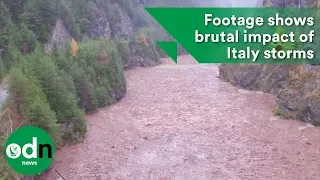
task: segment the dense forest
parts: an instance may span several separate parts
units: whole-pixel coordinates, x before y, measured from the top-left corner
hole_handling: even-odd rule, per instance
[[[8,96],[4,104],[0,104],[0,180],[8,180],[21,179],[22,177],[14,172],[6,163],[3,150],[7,138],[15,129],[24,125],[34,125],[47,131],[53,139],[57,148],[81,142],[85,136],[87,129],[85,114],[94,112],[100,108],[116,103],[125,95],[127,88],[124,70],[139,66],[153,66],[159,64],[163,52],[155,46],[155,40],[169,40],[173,39],[144,10],[144,6],[208,6],[214,5],[214,1],[210,0],[120,0],[0,0],[0,81],[1,79],[0,91],[8,85]],[[261,82],[280,82],[277,80]],[[38,177],[29,177],[30,180],[36,179]],[[281,68],[278,72],[285,72]],[[55,41],[60,38],[64,41]],[[62,27],[57,25],[62,22]],[[273,76],[267,74],[268,78]]]
[[[15,174],[8,166],[3,155],[4,144],[7,138],[13,130],[24,125],[34,125],[47,131],[53,139],[57,148],[79,142],[85,137],[86,125],[85,114],[116,102],[122,98],[126,92],[126,81],[124,75],[124,69],[139,66],[152,66],[160,63],[159,53],[153,40],[152,35],[158,27],[154,21],[145,12],[142,5],[147,6],[141,2],[122,0],[59,0],[55,1],[49,0],[0,0],[0,77],[2,81],[2,86],[8,86],[9,95],[4,105],[2,103],[0,118],[0,179],[20,179],[19,175]],[[63,45],[52,41],[55,32],[53,32],[58,21],[62,21],[67,33],[69,33],[72,39],[66,39]],[[159,36],[167,36],[163,31]],[[51,42],[50,50],[46,49]],[[101,31],[96,31],[102,26]],[[129,30],[123,28],[127,26]]]

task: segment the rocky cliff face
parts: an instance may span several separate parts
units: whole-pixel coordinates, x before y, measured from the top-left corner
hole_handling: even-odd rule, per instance
[[[62,20],[60,19],[58,19],[54,28],[53,32],[49,41],[47,45],[46,46],[46,51],[50,51],[52,48],[54,42],[56,43],[59,48],[64,45],[65,40],[66,41],[70,41],[72,38],[71,34],[69,33],[67,29],[64,25]]]
[[[101,4],[97,1],[89,1],[89,18],[90,20],[88,30],[88,37],[92,39],[103,37],[109,39],[116,39],[118,42],[118,50],[122,59],[124,68],[126,69],[138,66],[153,66],[160,63],[158,52],[155,51],[156,47],[150,36],[150,34],[143,30],[135,24],[133,17],[130,17],[130,12],[127,12],[125,8],[120,6],[116,1],[107,5]],[[52,48],[55,41],[58,47],[62,47],[65,43],[73,38],[71,34],[65,26],[63,21],[60,18],[53,29],[53,31],[49,41],[46,45],[46,50],[50,51]],[[144,41],[148,41],[148,46],[144,46]],[[131,10],[136,11],[133,6]],[[138,3],[136,8],[140,8]],[[143,17],[137,17],[142,19]]]
[[[290,76],[290,72],[296,69],[296,66],[292,65],[221,65],[219,69],[221,78],[228,81],[234,85],[238,86],[245,89],[252,90],[259,90],[268,93],[277,94],[283,87],[289,78]]]
[[[317,3],[317,1],[315,0],[264,0],[263,4],[267,7],[314,7]]]
[[[274,109],[274,113],[285,118],[294,119],[298,119],[307,122],[312,122],[313,124],[320,125],[320,86],[319,82],[320,74],[320,67],[308,65],[232,65],[221,65],[219,69],[221,78],[239,87],[251,90],[258,90],[277,95],[276,107]],[[271,7],[316,7],[317,1],[313,0],[265,0],[263,5]]]
[[[274,113],[286,118],[290,118],[297,119],[301,120],[305,122],[311,122],[316,125],[320,125],[320,67],[307,68],[308,66],[301,65],[294,70],[290,72],[290,76],[283,87],[277,95],[277,105],[274,110]]]
[[[115,10],[114,13],[115,11],[114,15],[118,15],[118,17],[117,21],[112,24],[113,30],[113,37],[118,38],[128,37],[133,33],[134,29],[134,25],[128,14],[122,9],[120,8],[119,4],[115,3],[114,3],[111,8]]]
[[[89,4],[90,9],[89,14],[90,12],[90,18],[92,21],[90,22],[90,26],[88,34],[90,38],[101,37],[110,38],[111,36],[111,29],[109,21],[106,14],[103,10],[99,9],[97,5],[94,1],[90,1]]]
[[[127,12],[117,3],[113,3],[108,6],[109,12],[106,12],[104,8],[101,8],[99,4],[94,1],[88,1],[89,11],[89,20],[90,18],[88,33],[89,38],[96,38],[100,37],[111,38],[126,38],[130,36],[134,31],[134,26],[132,21]],[[48,44],[48,48],[50,48],[53,42],[56,42],[58,46],[62,46],[64,42],[72,38],[66,27],[63,24],[63,20],[59,19],[53,31],[51,39]]]

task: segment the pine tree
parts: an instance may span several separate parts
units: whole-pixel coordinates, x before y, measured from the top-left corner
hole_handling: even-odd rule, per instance
[[[52,47],[51,53],[52,57],[55,61],[59,58],[58,46],[56,42],[54,40]]]
[[[72,11],[75,13],[73,13],[76,18],[76,22],[79,26],[80,27],[80,31],[81,35],[86,35],[88,32],[91,23],[89,19],[90,19],[88,3],[88,0],[71,0],[72,4]]]
[[[50,30],[51,26],[55,25],[57,18],[57,1],[49,0],[41,0],[37,2],[39,4],[41,17],[42,17],[42,21],[45,22],[47,30]]]
[[[81,33],[79,25],[77,24],[75,15],[74,15],[70,6],[72,5],[65,0],[60,0],[60,1],[58,4],[58,11],[59,17],[63,20],[64,24],[68,29],[71,34],[75,39],[76,40],[80,40],[81,38]]]
[[[5,54],[7,49],[8,40],[9,38],[7,32],[5,28],[6,27],[8,22],[10,21],[10,17],[9,10],[3,2],[4,1],[0,0],[0,56]]]
[[[35,33],[37,37],[40,42],[45,42],[48,37],[46,37],[42,36],[46,33],[42,32],[43,30],[43,25],[47,22],[43,22],[41,15],[41,12],[39,4],[37,1],[38,0],[30,0],[25,4],[24,8],[24,12],[20,15],[20,21],[23,23],[31,30]]]
[[[2,30],[2,28],[6,26],[7,22],[12,18],[10,16],[8,7],[3,3],[3,0],[0,0],[0,30]]]
[[[20,23],[20,35],[21,39],[19,45],[20,49],[23,54],[26,54],[32,52],[36,45],[37,41],[35,34],[30,30],[28,28],[23,22],[21,25]]]
[[[7,3],[8,7],[10,10],[12,17],[13,18],[11,18],[13,22],[18,24],[19,22],[19,15],[22,14],[23,10],[24,4],[26,1],[22,0],[6,0],[6,5]]]
[[[13,104],[16,105],[17,112],[22,118],[27,120],[28,124],[36,126],[41,128],[48,132],[53,139],[57,147],[61,144],[58,125],[57,124],[57,120],[55,116],[55,113],[51,110],[49,105],[46,100],[45,95],[41,89],[37,84],[36,80],[30,77],[28,78],[24,76],[20,69],[15,68],[11,71],[9,84],[10,92],[10,98]]]
[[[70,48],[65,48],[67,47],[63,48],[58,51],[57,50],[55,54],[53,50],[53,60],[60,70],[62,70],[66,72],[70,72],[71,71],[71,67],[73,63],[73,57],[70,56]]]
[[[21,41],[21,35],[19,29],[19,27],[10,20],[9,20],[4,28],[4,30],[5,30],[8,37],[8,44],[11,43],[12,43],[17,46]]]
[[[6,53],[8,46],[7,48],[8,42],[8,36],[6,31],[2,30],[0,30],[0,56],[4,56]]]
[[[97,98],[98,102],[96,103],[98,103],[98,107],[100,108],[105,106],[109,104],[110,100],[109,98],[110,98],[107,90],[104,86],[100,86],[95,89],[95,94]]]
[[[120,39],[119,39],[115,41],[117,48],[117,50],[119,54],[121,61],[122,66],[125,68],[125,69],[130,67],[131,53],[128,43],[128,41]]]
[[[2,80],[6,73],[6,72],[2,59],[0,55],[0,80]]]
[[[83,117],[77,115],[77,113],[82,114],[80,109],[77,103],[78,103],[72,80],[70,83],[70,79],[65,73],[64,76],[60,76],[60,71],[49,56],[45,56],[42,52],[36,52],[35,55],[29,57],[30,66],[35,68],[33,70],[35,76],[39,81],[41,87],[46,95],[49,104],[53,111],[55,111],[57,116],[58,122],[69,125],[70,124],[74,125],[85,126]],[[75,119],[75,117],[82,117],[79,119]],[[86,127],[82,127],[82,129],[86,130]],[[82,134],[85,132],[77,132]],[[64,81],[68,79],[69,81]]]
[[[10,41],[9,40],[9,44],[7,46],[7,50],[6,55],[3,60],[4,65],[7,69],[11,68],[14,64],[19,62],[22,58],[23,57],[19,49],[14,42]]]
[[[87,112],[91,112],[97,109],[97,100],[95,95],[94,88],[93,84],[89,81],[83,69],[79,66],[77,62],[75,62],[71,68],[71,73],[74,80],[74,82],[78,96],[80,97],[80,107],[84,109]]]
[[[76,136],[82,136],[86,131],[86,122],[84,118],[84,112],[93,112],[99,107],[108,105],[120,99],[126,91],[126,83],[122,66],[124,61],[130,65],[133,46],[137,45],[137,52],[144,56],[153,58],[153,43],[147,33],[145,37],[138,33],[133,40],[125,41],[116,45],[112,40],[99,39],[95,40],[88,40],[81,42],[81,38],[87,34],[93,19],[90,9],[92,3],[96,3],[100,10],[105,9],[109,21],[114,21],[113,26],[120,17],[112,13],[122,9],[128,14],[133,22],[143,16],[140,11],[133,2],[108,0],[60,0],[56,1],[48,0],[0,0],[0,78],[4,77],[6,72],[14,67],[10,74],[10,103],[22,119],[26,119],[29,123],[43,128],[55,137],[55,141],[60,142],[59,137],[62,136],[64,143],[77,140]],[[55,42],[51,54],[45,54],[43,44],[47,43],[52,27],[56,22],[57,18],[61,18],[74,39],[60,50]],[[136,23],[136,28],[144,25],[144,19]],[[119,27],[116,25],[111,27],[114,33]],[[114,3],[119,4],[120,8],[112,8]],[[58,125],[63,127],[58,132]]]

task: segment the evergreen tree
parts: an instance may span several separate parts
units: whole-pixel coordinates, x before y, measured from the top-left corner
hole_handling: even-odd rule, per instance
[[[71,5],[70,3],[65,0],[60,0],[59,4],[58,5],[58,11],[59,17],[63,20],[64,24],[68,29],[69,31],[75,39],[76,40],[80,40],[81,38],[81,34],[79,26],[76,21],[76,18],[74,14],[70,7]]]
[[[24,7],[24,12],[20,15],[20,19],[22,23],[23,23],[31,30],[35,33],[37,37],[40,42],[45,42],[48,37],[45,37],[46,33],[42,32],[44,30],[43,25],[44,27],[45,22],[43,22],[41,15],[41,11],[39,3],[38,4],[37,0],[29,0]]]
[[[16,44],[15,44],[11,41],[10,40],[8,46],[7,44],[7,49],[6,56],[4,56],[3,62],[5,67],[8,69],[10,69],[14,64],[19,62],[22,58],[23,57],[20,51],[17,47]]]
[[[96,110],[97,108],[97,100],[95,95],[94,88],[93,84],[89,81],[83,69],[79,66],[77,62],[74,62],[74,63],[71,68],[71,72],[74,80],[74,82],[78,96],[80,97],[80,107],[84,109],[86,112],[90,112]]]
[[[42,22],[45,22],[47,30],[50,30],[51,26],[55,25],[57,18],[57,1],[49,0],[38,0],[37,3],[39,4],[41,17],[42,17]]]
[[[0,79],[1,79],[5,76],[6,72],[6,70],[3,63],[1,56],[0,57]]]
[[[9,13],[9,9],[7,7],[4,3],[3,0],[0,0],[0,57],[2,54],[2,56],[6,54],[8,46],[9,38],[7,26],[8,23],[11,22],[11,18]]]
[[[71,71],[71,67],[73,63],[72,58],[71,56],[70,58],[69,50],[71,49],[64,48],[54,53],[53,51],[53,53],[54,57],[53,55],[53,60],[60,70],[64,70],[65,72],[69,72]]]
[[[36,126],[41,128],[48,132],[50,136],[54,139],[55,144],[58,146],[61,144],[58,126],[56,116],[55,118],[55,113],[51,110],[49,105],[46,100],[45,95],[41,89],[37,84],[37,80],[30,78],[32,77],[27,78],[20,69],[16,68],[11,71],[9,84],[10,92],[10,99],[16,107],[17,112],[22,118],[27,120],[28,124]]]
[[[52,47],[51,53],[52,57],[55,61],[59,58],[59,51],[57,43],[54,41]]]
[[[20,51],[24,53],[22,54],[26,54],[32,52],[36,45],[37,41],[35,34],[30,30],[28,28],[23,22],[21,25],[20,23],[20,35],[21,39],[18,47],[20,47]]]
[[[23,11],[24,3],[27,1],[23,0],[5,0],[7,5],[10,10],[12,17],[13,18],[11,18],[13,22],[19,24],[19,15],[23,13]]]
[[[8,20],[0,32],[0,48],[2,52],[2,55],[4,55],[8,52],[9,44],[16,46],[19,42],[21,39],[20,33],[19,32],[19,28],[10,20],[12,19],[8,19]]]
[[[110,103],[110,99],[108,98],[110,98],[107,90],[104,86],[100,86],[96,88],[95,89],[95,94],[97,98],[98,102],[97,100],[98,106],[99,108],[103,107],[109,104]]]
[[[131,51],[129,47],[128,41],[120,39],[119,39],[115,41],[117,48],[117,50],[119,54],[121,61],[121,63],[124,68],[128,68],[130,66],[131,56]]]
[[[74,12],[74,16],[78,18],[76,18],[76,23],[79,25],[81,33],[81,35],[85,35],[87,34],[91,23],[89,19],[90,19],[88,3],[88,0],[71,0],[72,4],[72,11]]]
[[[5,30],[8,37],[8,45],[10,41],[11,44],[12,43],[17,46],[21,41],[21,35],[19,29],[19,27],[10,20],[9,20],[4,28],[4,30]]]
[[[4,26],[5,28],[5,26],[10,19],[11,19],[10,17],[9,10],[5,4],[4,4],[3,0],[0,0],[0,29],[1,31]]]
[[[56,113],[57,117],[59,123],[76,125],[81,127],[81,132],[77,132],[83,134],[86,128],[84,122],[80,108],[78,107],[76,94],[74,90],[73,82],[70,82],[70,77],[68,77],[65,73],[62,77],[59,70],[54,63],[50,57],[43,54],[39,47],[35,53],[28,57],[29,65],[32,68],[36,78],[39,80],[41,88],[44,92],[52,110]],[[81,117],[80,119],[76,119],[75,117]],[[69,81],[64,81],[68,79]],[[72,89],[72,91],[68,91]]]
[[[4,56],[6,53],[8,46],[7,48],[8,42],[8,36],[6,31],[2,30],[0,30],[0,56]]]

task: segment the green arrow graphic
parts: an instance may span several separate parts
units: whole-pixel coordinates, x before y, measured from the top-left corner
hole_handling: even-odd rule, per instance
[[[163,50],[176,64],[178,63],[177,59],[178,53],[178,47],[177,49],[178,45],[177,42],[156,42],[159,47],[163,49]]]

